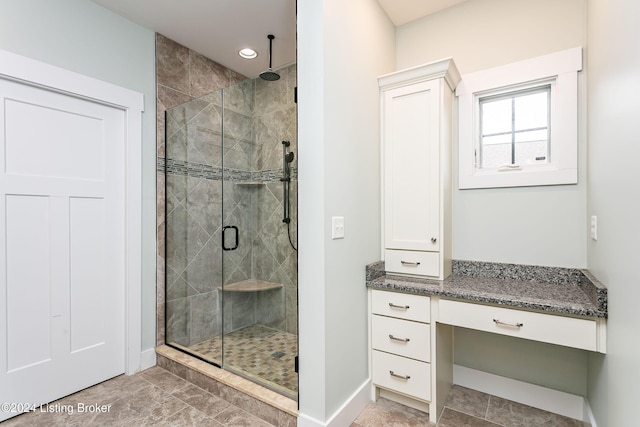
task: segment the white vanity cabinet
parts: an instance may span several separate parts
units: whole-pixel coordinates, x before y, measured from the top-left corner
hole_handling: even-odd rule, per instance
[[[521,308],[443,298],[437,295],[413,294],[379,289],[370,289],[370,338],[372,393],[373,400],[383,397],[429,413],[429,420],[435,424],[453,383],[453,335],[454,327],[459,327],[602,353],[606,353],[606,318],[588,317],[565,314],[526,310]],[[475,373],[471,378],[476,385],[479,377]],[[516,395],[526,389],[514,388]],[[488,388],[479,390],[488,392]],[[411,283],[410,279],[402,282]]]
[[[431,361],[430,298],[421,296],[381,291],[373,291],[371,305],[372,309],[371,326],[372,361],[372,378],[374,385],[426,402],[431,401]]]
[[[380,261],[367,266],[370,368],[372,401],[383,397],[429,413],[429,421],[435,424],[454,381],[454,370],[457,384],[578,419],[583,416],[583,397],[529,384],[511,376],[504,377],[463,366],[454,367],[454,331],[456,327],[516,338],[513,343],[526,340],[606,354],[607,289],[588,272],[582,270],[461,261],[456,263],[456,274],[443,281],[429,280],[386,274],[386,267]],[[526,372],[530,365],[524,359],[521,368]],[[567,363],[562,353],[560,363]],[[544,360],[553,363],[543,352]],[[519,361],[509,360],[515,367]],[[523,280],[524,274],[533,280]]]
[[[452,214],[451,210],[452,186],[452,133],[453,91],[460,79],[460,75],[451,58],[380,77],[379,82],[381,105],[381,134],[382,138],[384,255],[387,272],[443,279],[451,273]]]
[[[437,299],[428,296],[376,290],[370,290],[371,348],[371,371],[374,400],[382,396],[429,413],[430,420],[435,423],[452,383],[453,343],[452,328],[446,325],[440,325],[437,330],[433,310],[437,310]]]

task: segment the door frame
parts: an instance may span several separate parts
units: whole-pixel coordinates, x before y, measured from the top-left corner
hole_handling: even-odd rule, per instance
[[[144,110],[144,94],[58,67],[9,52],[0,49],[0,78],[40,87],[121,109],[125,115],[125,234],[125,278],[125,373],[130,376],[141,369],[141,313],[142,237],[142,114]]]

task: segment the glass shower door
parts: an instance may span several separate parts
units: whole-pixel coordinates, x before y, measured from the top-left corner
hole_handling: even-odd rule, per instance
[[[222,367],[222,302],[221,298],[222,274],[221,236],[222,210],[222,90],[167,110],[165,120],[166,158],[165,162],[166,226],[166,312],[165,317],[166,343]]]
[[[294,101],[295,65],[280,71],[282,78],[277,83],[251,79],[169,109],[165,120],[166,142],[165,177],[166,203],[166,304],[165,323],[167,344],[293,398],[297,398],[297,374],[295,370],[297,351],[297,274],[296,229],[297,219],[296,150],[296,107]]]
[[[293,307],[289,307],[290,314],[298,311],[294,293],[288,291],[297,284],[297,256],[287,239],[287,225],[283,221],[284,194],[283,190],[282,141],[295,134],[295,105],[292,97],[286,97],[287,88],[295,78],[293,74],[279,82],[266,82],[259,79],[248,80],[225,89],[223,96],[223,287],[223,364],[225,368],[293,398],[297,398],[297,377],[294,360],[297,353],[297,335],[287,331],[287,294]],[[297,321],[291,318],[289,323],[297,325]]]
[[[256,322],[255,309],[256,294],[252,286],[252,247],[251,230],[252,198],[259,189],[251,184],[252,124],[254,85],[253,80],[247,80],[223,90],[223,177],[222,181],[223,213],[222,259],[223,269],[223,331],[224,335],[223,354],[223,363],[225,368],[243,373],[247,370],[241,360],[244,355],[253,350],[243,346],[239,347],[236,337],[245,335]]]

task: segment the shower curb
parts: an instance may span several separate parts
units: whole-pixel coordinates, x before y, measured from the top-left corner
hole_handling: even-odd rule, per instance
[[[230,372],[224,370],[165,345],[156,347],[157,365],[244,410],[276,426],[283,427],[296,427],[298,414],[297,402]]]

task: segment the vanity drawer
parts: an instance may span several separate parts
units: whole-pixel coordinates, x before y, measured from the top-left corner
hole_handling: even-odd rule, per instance
[[[430,297],[392,292],[372,290],[372,313],[387,316],[428,323],[430,322]]]
[[[372,353],[372,369],[373,383],[378,386],[399,392],[422,400],[429,401],[431,396],[430,364],[374,350]]]
[[[385,252],[385,270],[388,272],[405,274],[410,275],[427,276],[438,277],[440,272],[439,267],[439,252],[414,251],[398,250],[391,250],[387,249]]]
[[[426,362],[430,362],[430,325],[406,320],[374,315],[372,318],[372,345],[373,349],[380,350],[419,360]]]
[[[596,351],[597,339],[596,321],[541,313],[448,300],[440,300],[438,321],[446,324],[533,340],[588,350]]]

